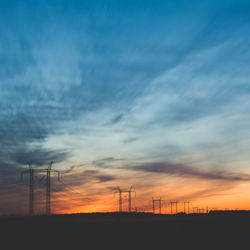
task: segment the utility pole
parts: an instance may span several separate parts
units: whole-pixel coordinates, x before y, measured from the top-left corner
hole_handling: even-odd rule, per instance
[[[56,170],[53,170],[52,167],[53,162],[51,162],[48,167],[47,169],[35,169],[30,165],[32,164],[28,163],[29,167],[29,170],[23,171],[21,173],[21,179],[23,178],[23,174],[29,173],[28,174],[30,175],[29,192],[29,213],[31,216],[34,215],[34,173],[41,173],[45,172],[46,174],[46,214],[49,215],[51,214],[51,172],[57,173],[58,175],[58,180],[60,180],[60,172]]]
[[[159,214],[161,214],[162,203],[162,199],[160,198],[161,199],[156,199],[152,198],[153,213],[155,213],[155,203],[158,202],[159,206]]]

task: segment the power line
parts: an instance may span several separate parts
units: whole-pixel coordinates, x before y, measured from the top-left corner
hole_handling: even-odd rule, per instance
[[[56,190],[56,195],[59,191],[59,193],[63,193],[62,194],[67,196],[71,199],[77,201],[79,201],[79,199],[75,199],[70,196],[67,192],[59,190]],[[87,200],[92,201],[92,199],[84,197],[81,198]],[[81,195],[83,194],[78,193]]]
[[[61,197],[65,197],[66,196],[71,200],[74,202],[77,202],[79,205],[80,201],[79,199],[75,199],[71,197],[71,196],[66,193],[60,191],[56,191],[56,194],[57,198],[61,199],[59,198]]]
[[[75,194],[82,195],[81,193],[73,189],[72,188],[69,184],[67,184],[61,180],[58,181],[65,186],[68,190],[75,193]]]

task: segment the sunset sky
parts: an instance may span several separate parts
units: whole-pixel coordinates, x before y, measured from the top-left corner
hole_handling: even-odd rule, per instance
[[[140,211],[151,211],[152,206],[151,199],[160,197],[164,200],[163,213],[169,213],[169,200],[179,200],[179,211],[183,210],[182,201],[190,201],[190,207],[226,209],[250,209],[250,0],[188,0],[151,0],[97,0],[9,1],[1,0],[0,6],[0,215],[28,213],[29,182],[28,175],[20,182],[20,171],[27,170],[27,160],[36,168],[46,168],[50,161],[54,160],[53,169],[61,171],[61,182],[54,176],[52,182],[52,213],[64,213],[118,211],[118,196],[114,196],[115,187],[126,189],[132,186],[137,190],[132,206]],[[35,178],[35,213],[45,213],[45,178],[37,174]],[[124,211],[128,208],[126,195],[124,195]]]

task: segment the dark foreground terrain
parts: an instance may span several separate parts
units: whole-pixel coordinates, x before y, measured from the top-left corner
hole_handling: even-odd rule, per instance
[[[164,247],[161,249],[192,249],[197,246],[201,249],[250,249],[250,212],[218,212],[213,214],[167,215],[158,215],[139,213],[134,213],[130,214],[122,213],[92,214],[58,215],[48,216],[20,217],[22,216],[0,217],[0,233],[2,246],[8,246],[0,249],[23,249],[33,247],[33,249],[51,249],[55,245],[57,250],[64,246],[70,249],[109,249],[111,246],[117,249],[143,249],[147,247],[154,249],[159,246]]]

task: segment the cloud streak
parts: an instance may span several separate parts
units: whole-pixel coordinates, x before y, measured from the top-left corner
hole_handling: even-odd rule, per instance
[[[250,181],[250,175],[242,173],[231,173],[223,171],[214,171],[202,170],[182,164],[178,164],[167,162],[156,162],[154,163],[147,163],[140,165],[135,165],[128,168],[130,169],[138,171],[148,172],[160,174],[165,174],[177,176],[185,178],[194,178],[210,180],[234,181],[236,182],[249,181]]]
[[[230,182],[243,182],[249,180],[249,175],[209,170],[209,166],[226,166],[234,171],[249,166],[249,110],[250,105],[249,64],[250,53],[249,48],[249,3],[243,0],[236,2],[223,0],[219,2],[214,0],[204,3],[200,1],[160,1],[156,4],[152,1],[84,1],[72,4],[65,0],[52,4],[42,1],[21,3],[17,1],[0,3],[2,12],[0,16],[0,106],[0,180],[13,182],[28,161],[38,167],[46,166],[51,160],[58,162],[66,179],[76,188],[83,186],[90,189],[92,185],[118,181],[125,171],[127,179],[133,179],[136,170],[149,175],[156,173],[164,179],[164,175]],[[185,164],[175,164],[170,162],[182,162],[184,156],[193,157],[195,154],[204,164],[201,170]],[[140,186],[147,186],[149,181],[142,178]],[[138,161],[152,163],[138,164],[130,164]],[[89,164],[79,165],[81,161]]]

